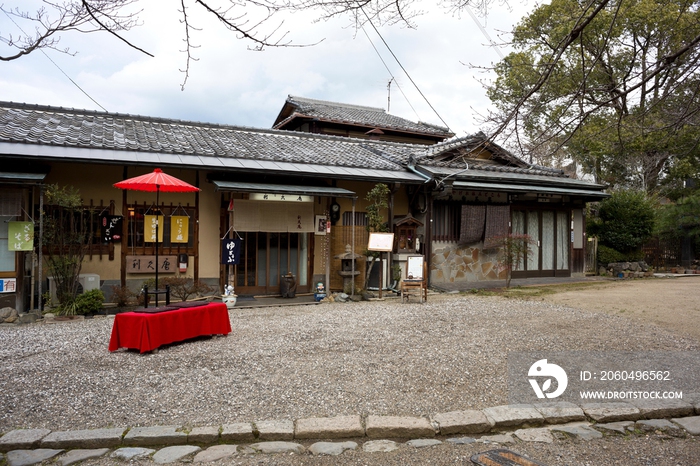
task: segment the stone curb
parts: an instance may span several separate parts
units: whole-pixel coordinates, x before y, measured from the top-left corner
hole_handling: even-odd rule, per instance
[[[551,402],[535,405],[514,405],[434,414],[429,417],[391,416],[368,415],[364,420],[358,415],[352,415],[323,418],[306,418],[295,420],[271,420],[193,428],[189,432],[176,426],[132,427],[52,432],[48,429],[18,429],[7,432],[0,438],[0,452],[37,449],[89,449],[123,447],[183,445],[191,443],[203,445],[232,442],[245,443],[271,441],[351,439],[364,437],[372,439],[383,438],[425,439],[441,435],[498,433],[503,430],[514,430],[530,427],[545,427],[577,421],[591,422],[595,425],[610,424],[656,419],[668,419],[692,435],[700,435],[700,416],[696,415],[698,405],[674,401],[669,402],[611,403],[585,403],[580,406],[565,402]]]

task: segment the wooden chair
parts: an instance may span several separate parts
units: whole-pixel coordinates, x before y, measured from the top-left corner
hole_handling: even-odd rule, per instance
[[[408,301],[411,295],[417,296],[421,302],[427,302],[427,265],[422,256],[410,256],[407,261],[406,272],[406,277],[401,282],[401,287],[400,287],[402,302]]]

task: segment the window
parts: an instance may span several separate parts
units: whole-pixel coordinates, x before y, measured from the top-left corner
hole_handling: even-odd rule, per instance
[[[15,220],[15,216],[0,216],[0,273],[5,272],[15,272],[15,252],[9,251],[8,244],[8,222]]]
[[[365,212],[355,212],[355,219],[354,226],[367,226],[368,222],[367,213]],[[342,224],[345,226],[353,226],[353,216],[351,211],[347,211],[342,213]]]
[[[62,238],[54,238],[53,245],[57,246],[60,241],[64,246],[75,245],[83,242],[82,235],[88,231],[90,235],[90,240],[85,242],[86,246],[86,255],[90,257],[94,255],[108,255],[110,260],[114,260],[114,246],[110,243],[103,243],[101,233],[102,233],[100,221],[102,214],[113,214],[114,209],[112,201],[109,206],[97,206],[93,205],[83,206],[81,211],[69,211],[58,205],[45,205],[44,210],[46,218],[45,238],[49,238],[51,232],[47,233],[46,228],[50,230],[52,222],[63,222],[64,233]],[[43,249],[46,253],[46,244]]]
[[[439,241],[458,241],[460,236],[461,216],[461,203],[457,202],[436,202],[434,206],[433,217],[433,230],[432,235],[434,240]]]

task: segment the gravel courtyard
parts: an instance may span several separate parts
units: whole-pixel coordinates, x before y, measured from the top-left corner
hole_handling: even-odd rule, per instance
[[[0,433],[18,427],[31,428],[68,429],[147,425],[216,425],[233,422],[352,414],[417,415],[506,404],[506,358],[509,351],[553,350],[684,351],[700,349],[700,341],[639,319],[537,300],[521,300],[465,295],[434,295],[427,304],[401,304],[399,300],[254,309],[234,309],[230,314],[233,332],[226,337],[205,338],[161,348],[156,354],[143,354],[125,350],[109,353],[107,348],[113,320],[98,318],[78,322],[0,327]],[[697,293],[696,281],[687,285]]]

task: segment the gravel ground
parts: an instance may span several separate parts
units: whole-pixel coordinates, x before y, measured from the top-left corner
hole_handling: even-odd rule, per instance
[[[80,429],[112,426],[163,425],[197,426],[272,419],[288,419],[349,414],[417,415],[506,404],[506,359],[508,351],[552,350],[684,351],[700,349],[699,341],[654,326],[614,315],[598,314],[549,303],[474,296],[436,295],[426,304],[402,304],[397,300],[360,303],[254,309],[234,309],[230,314],[233,331],[228,337],[205,338],[161,348],[159,352],[145,355],[125,350],[109,353],[107,348],[113,320],[104,318],[66,323],[0,327],[0,433],[16,428]]]

